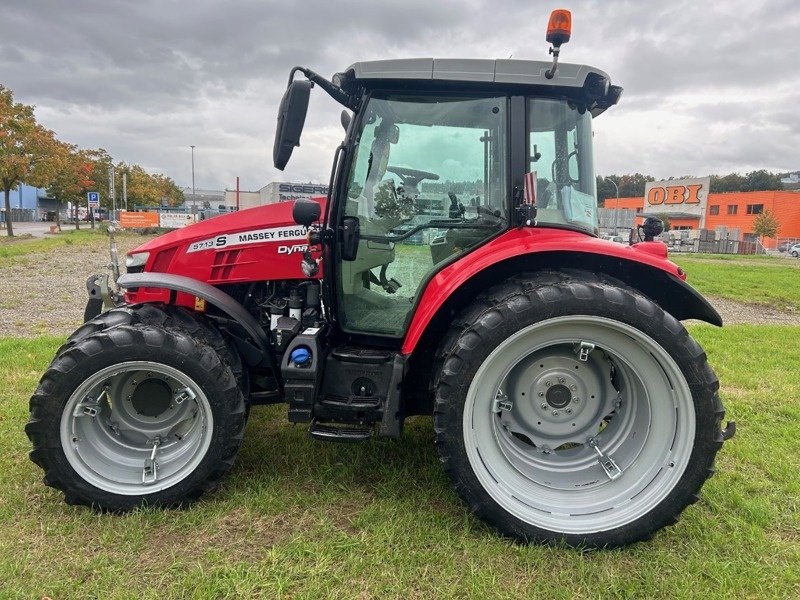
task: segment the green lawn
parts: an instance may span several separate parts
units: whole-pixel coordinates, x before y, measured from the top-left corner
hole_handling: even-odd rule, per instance
[[[744,302],[769,305],[781,309],[800,310],[800,260],[783,258],[740,260],[744,257],[729,258],[729,255],[693,255],[689,257],[673,254],[669,257],[687,272],[689,283],[705,294],[720,296]]]
[[[580,598],[637,597],[786,598],[800,595],[800,336],[796,327],[736,326],[720,329],[698,324],[691,331],[706,348],[722,382],[722,393],[730,415],[740,423],[738,436],[725,446],[718,459],[719,474],[705,485],[701,501],[687,510],[677,525],[659,533],[652,541],[621,550],[584,553],[562,548],[524,547],[495,536],[463,507],[438,466],[429,418],[413,419],[402,442],[380,439],[361,445],[333,445],[310,441],[304,427],[286,424],[283,407],[254,408],[239,461],[222,488],[187,510],[144,510],[121,516],[96,514],[86,508],[65,506],[59,493],[41,484],[41,471],[27,459],[28,441],[24,434],[28,398],[61,339],[0,340],[0,598],[171,598],[175,597],[408,598],[483,598],[487,597]]]

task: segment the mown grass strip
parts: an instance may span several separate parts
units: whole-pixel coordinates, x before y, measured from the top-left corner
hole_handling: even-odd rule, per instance
[[[800,260],[775,259],[771,262],[762,262],[752,261],[752,264],[730,264],[726,262],[685,257],[672,255],[671,258],[687,272],[688,282],[704,294],[720,296],[742,302],[767,305],[784,310],[800,310]]]
[[[375,440],[363,445],[332,445],[310,441],[304,427],[287,424],[284,407],[254,408],[239,460],[222,488],[187,510],[141,510],[125,515],[107,515],[64,505],[62,495],[41,484],[41,471],[27,459],[28,442],[22,430],[27,417],[27,399],[62,339],[0,340],[0,596],[70,598],[290,597],[295,598],[583,598],[630,597],[789,598],[800,593],[800,454],[797,450],[800,426],[800,327],[736,326],[720,329],[702,325],[691,327],[720,376],[728,417],[738,420],[739,432],[718,457],[718,474],[705,485],[700,502],[687,509],[678,524],[659,533],[652,541],[621,550],[587,553],[562,548],[524,547],[500,538],[471,516],[450,488],[433,447],[430,418],[412,418],[402,441]]]

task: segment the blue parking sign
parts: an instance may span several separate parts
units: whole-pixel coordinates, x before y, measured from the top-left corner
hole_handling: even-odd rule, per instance
[[[90,206],[99,207],[100,197],[99,192],[88,192],[87,195],[88,203]]]

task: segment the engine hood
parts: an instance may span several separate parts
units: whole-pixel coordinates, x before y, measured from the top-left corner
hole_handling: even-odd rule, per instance
[[[162,272],[183,275],[214,284],[280,279],[305,278],[300,268],[300,259],[306,247],[306,228],[295,223],[292,217],[293,202],[283,202],[261,206],[211,218],[165,234],[147,242],[130,251],[128,255],[145,252],[150,253],[144,267],[144,272]],[[326,198],[312,198],[322,205],[323,213]]]

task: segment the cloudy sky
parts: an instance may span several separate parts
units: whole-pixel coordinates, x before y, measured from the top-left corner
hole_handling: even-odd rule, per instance
[[[662,176],[770,169],[784,171],[800,169],[800,4],[796,0],[624,1],[570,1],[558,4],[529,0],[411,0],[395,1],[141,0],[5,0],[0,21],[0,83],[13,90],[18,101],[36,105],[37,118],[64,140],[89,148],[104,147],[115,157],[173,177],[179,185],[191,185],[190,144],[194,144],[197,188],[233,188],[238,174],[243,189],[257,189],[272,180],[327,181],[333,150],[342,138],[338,106],[318,88],[313,95],[301,145],[283,174],[272,168],[271,157],[276,111],[290,68],[300,63],[328,76],[359,60],[415,56],[548,59],[544,33],[551,8],[569,8],[573,14],[573,39],[562,51],[562,61],[588,63],[610,72],[613,82],[626,88],[621,103],[596,120],[596,168],[599,174],[641,172]]]

